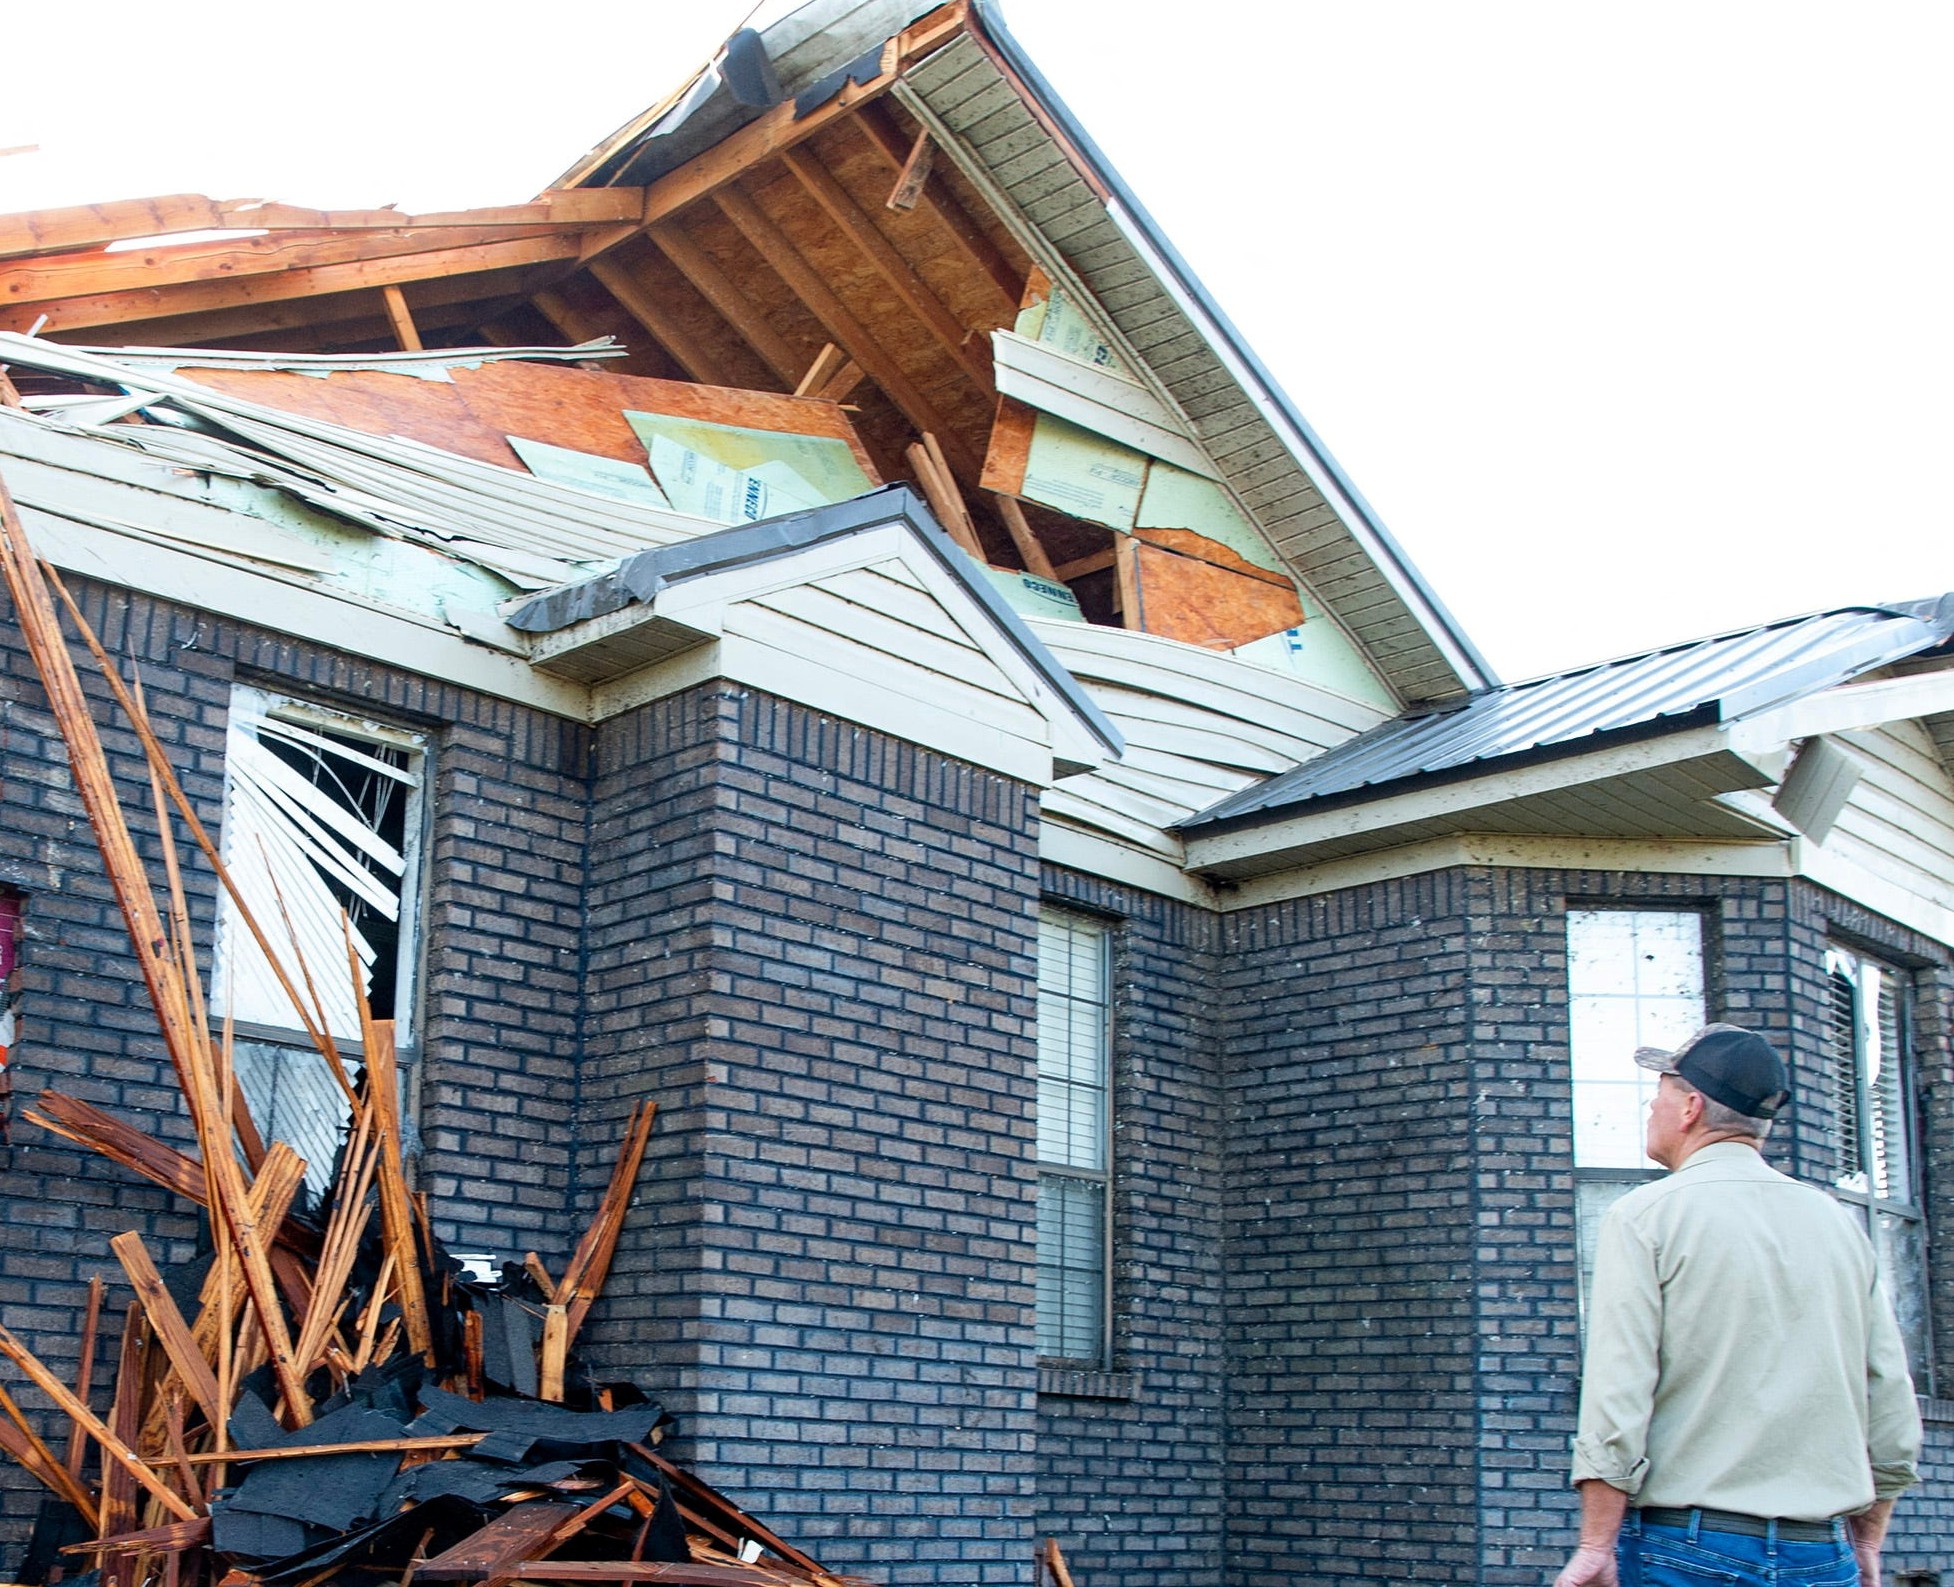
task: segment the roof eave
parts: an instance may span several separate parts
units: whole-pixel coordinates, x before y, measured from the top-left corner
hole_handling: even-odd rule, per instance
[[[1389,579],[1457,675],[1462,691],[1497,685],[1497,675],[1302,414],[1007,27],[995,0],[971,0],[971,14],[987,39],[1019,77],[1041,111],[1072,146],[1075,155],[1107,193],[1113,218],[1154,257],[1151,262],[1167,287],[1183,299],[1192,319],[1210,332],[1210,340],[1240,367],[1256,388],[1251,394],[1272,421],[1278,421],[1331,500],[1348,528]]]

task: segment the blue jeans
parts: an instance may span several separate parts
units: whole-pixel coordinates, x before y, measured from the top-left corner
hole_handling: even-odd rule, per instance
[[[1842,1521],[1834,1523],[1834,1537],[1828,1541],[1787,1541],[1682,1527],[1645,1525],[1631,1509],[1616,1548],[1621,1587],[1858,1587],[1859,1573]]]

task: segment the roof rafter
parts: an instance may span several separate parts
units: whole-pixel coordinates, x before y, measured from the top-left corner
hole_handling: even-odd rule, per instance
[[[789,389],[797,383],[803,360],[743,292],[693,237],[675,225],[660,225],[647,232],[650,239],[692,287],[718,312]]]
[[[987,396],[996,396],[988,346],[972,349],[973,329],[960,323],[832,173],[804,146],[784,152],[782,162],[842,233],[866,256],[895,294],[910,308],[968,377]]]
[[[981,462],[935,406],[800,253],[792,241],[741,187],[729,185],[713,193],[714,201],[827,331],[828,335],[884,392],[919,432],[936,434],[959,468],[974,480],[981,471]]]

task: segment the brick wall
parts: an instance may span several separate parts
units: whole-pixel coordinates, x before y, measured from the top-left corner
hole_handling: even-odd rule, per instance
[[[1231,1155],[1227,1166],[1230,1456],[1228,1487],[1229,1587],[1296,1579],[1475,1582],[1487,1587],[1534,1587],[1557,1568],[1574,1534],[1575,1499],[1565,1483],[1579,1353],[1570,1143],[1564,916],[1568,906],[1619,903],[1704,911],[1713,1015],[1764,1029],[1789,1059],[1798,1103],[1770,1148],[1779,1167],[1813,1177],[1827,1169],[1824,943],[1840,934],[1915,970],[1930,1213],[1952,1228],[1947,1165],[1953,1155],[1947,952],[1804,883],[1592,872],[1460,871],[1361,888],[1229,916],[1220,977]],[[1895,1570],[1944,1565],[1954,1508],[1954,1428],[1939,1405],[1929,1425],[1928,1482],[1902,1504],[1890,1554]],[[1947,1358],[1949,1262],[1935,1268],[1939,1358]]]
[[[1224,1067],[1225,1233],[1228,1398],[1227,1581],[1247,1587],[1314,1581],[1455,1583],[1469,1578],[1476,1549],[1475,1432],[1476,1299],[1472,1279],[1473,1147],[1470,1120],[1468,889],[1460,875],[1446,874],[1284,903],[1227,916],[1218,986]]]
[[[1150,1587],[1190,1587],[1220,1580],[1222,1528],[1221,1187],[1221,1088],[1212,999],[1218,922],[1210,912],[1048,867],[1044,887],[1050,902],[1103,915],[1113,930],[1113,1356],[1108,1373],[1047,1372],[1038,1404],[1038,1534],[1058,1538],[1077,1582],[1145,1582]]]
[[[631,1096],[653,1091],[664,1105],[646,1197],[627,1225],[598,1339],[620,1365],[645,1358],[645,1339],[665,1347],[659,1391],[685,1418],[680,1454],[830,1565],[894,1583],[1029,1583],[1032,1578],[1034,1135],[1035,796],[1027,787],[749,691],[712,685],[647,707],[602,729],[589,947],[593,1012],[585,1113],[595,1136],[611,1136]]]
[[[427,1049],[422,1172],[442,1234],[466,1246],[567,1251],[569,1164],[562,1133],[573,1103],[587,731],[541,715],[163,603],[83,584],[76,593],[111,652],[139,665],[151,715],[204,822],[217,831],[221,809],[224,733],[233,681],[301,695],[430,733],[435,780],[427,885],[423,1027]],[[67,776],[65,755],[9,609],[0,613],[0,883],[23,895],[20,1032],[12,1063],[17,1109],[50,1085],[123,1116],[143,1116],[163,1139],[188,1150],[194,1142],[88,824]],[[108,1360],[128,1292],[106,1241],[127,1227],[142,1230],[160,1261],[182,1260],[193,1251],[197,1224],[180,1203],[130,1174],[18,1120],[0,1166],[10,1237],[0,1244],[0,1319],[59,1371],[72,1372],[87,1277],[99,1272],[111,1281]],[[158,853],[139,747],[86,665],[82,670],[138,842],[153,862]],[[10,1462],[0,1468],[0,1540],[17,1543],[40,1498]],[[198,950],[208,966],[215,882],[200,860],[186,865]],[[34,1416],[44,1407],[28,1386],[18,1395]]]

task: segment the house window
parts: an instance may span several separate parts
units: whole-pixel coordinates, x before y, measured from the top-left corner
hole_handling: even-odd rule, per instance
[[[1037,1332],[1039,1353],[1046,1358],[1103,1367],[1109,1354],[1110,1045],[1110,932],[1104,924],[1077,914],[1047,908],[1040,917],[1038,1000],[1038,1150],[1039,1168]]]
[[[1573,1135],[1582,1305],[1584,1309],[1602,1215],[1622,1194],[1659,1174],[1646,1156],[1644,1123],[1659,1077],[1633,1063],[1633,1052],[1642,1045],[1672,1049],[1706,1023],[1704,924],[1697,912],[1626,910],[1570,910],[1567,915],[1570,1047],[1574,1122]]]
[[[1907,973],[1836,945],[1828,953],[1832,1169],[1833,1192],[1862,1215],[1877,1256],[1881,1278],[1900,1324],[1917,1388],[1932,1393],[1927,1274],[1927,1241],[1915,1133],[1909,1022],[1910,984]]]
[[[425,742],[418,736],[249,688],[234,689],[227,745],[223,853],[228,868],[290,982],[309,1000],[313,1021],[330,1032],[350,1060],[357,1056],[361,1027],[348,952],[349,933],[363,992],[376,1019],[393,1019],[404,1059],[411,1059],[411,1024]],[[238,1080],[265,1137],[286,1139],[307,1161],[309,1184],[327,1183],[346,1111],[343,1096],[304,1033],[304,1023],[227,893],[220,900],[210,1016],[236,1022]]]

